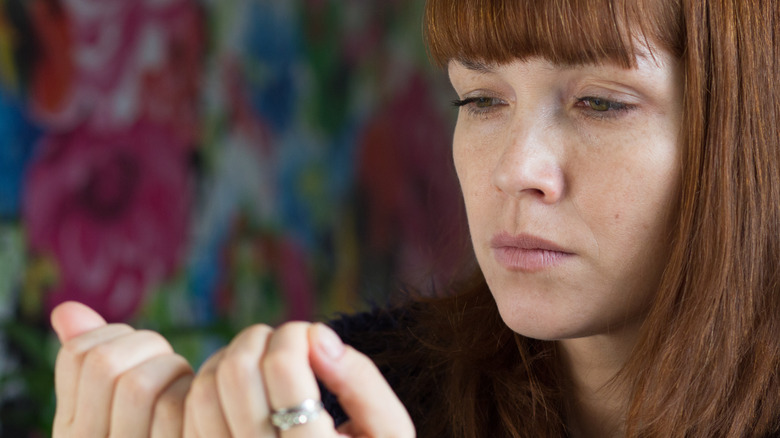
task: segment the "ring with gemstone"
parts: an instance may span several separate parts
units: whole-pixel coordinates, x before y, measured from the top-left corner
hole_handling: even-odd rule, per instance
[[[289,408],[277,410],[273,411],[271,415],[271,423],[276,427],[283,431],[293,427],[306,424],[316,419],[323,409],[323,405],[321,401],[312,399],[306,399],[299,405]]]

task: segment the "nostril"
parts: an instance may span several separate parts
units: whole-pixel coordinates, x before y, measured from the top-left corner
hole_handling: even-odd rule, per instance
[[[563,176],[558,172],[547,172],[536,169],[523,168],[522,166],[517,166],[510,171],[497,169],[493,176],[493,185],[495,189],[511,197],[518,198],[525,197],[534,198],[546,203],[554,203],[559,201],[564,189],[563,184]]]
[[[528,189],[526,190],[531,192],[531,194],[541,196],[539,197],[543,197],[545,196],[545,192],[540,189]]]

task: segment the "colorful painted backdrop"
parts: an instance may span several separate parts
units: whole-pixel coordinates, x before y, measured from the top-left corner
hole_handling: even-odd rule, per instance
[[[459,196],[451,168],[449,141],[454,113],[447,103],[452,97],[442,72],[430,67],[421,38],[422,0],[0,0],[0,345],[0,435],[18,437],[46,436],[53,410],[52,367],[57,346],[46,320],[52,306],[71,299],[88,303],[112,321],[126,321],[163,332],[195,365],[242,327],[255,322],[277,323],[292,318],[316,319],[362,307],[366,301],[381,302],[402,283],[429,287],[434,278],[447,278],[458,256]]]

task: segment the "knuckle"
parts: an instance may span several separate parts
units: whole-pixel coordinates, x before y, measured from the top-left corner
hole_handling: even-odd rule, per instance
[[[126,372],[119,377],[117,384],[117,395],[126,399],[136,402],[147,400],[157,395],[160,390],[159,383],[151,376],[147,373],[133,372]]]
[[[267,354],[266,354],[262,362],[262,370],[264,374],[278,378],[287,375],[290,371],[290,366],[295,360],[295,356],[286,350],[278,350]]]
[[[136,330],[133,327],[128,324],[124,323],[112,323],[105,326],[115,330],[125,332],[131,332]]]
[[[85,368],[91,372],[98,373],[98,375],[110,376],[114,376],[120,372],[122,368],[121,352],[117,352],[115,348],[109,344],[101,344],[89,350],[84,357]]]
[[[77,355],[81,354],[91,348],[93,343],[102,336],[121,335],[131,333],[135,330],[127,324],[121,323],[112,323],[100,328],[95,329],[79,335],[69,340],[62,345],[62,348],[72,354]]]
[[[292,321],[282,324],[276,331],[282,331],[303,330],[307,330],[311,323],[303,321]]]
[[[273,333],[274,332],[273,328],[263,324],[256,324],[246,328],[239,333],[231,344],[236,345],[251,345],[256,346],[259,348],[264,345]]]
[[[301,340],[307,343],[307,332],[311,324],[307,322],[299,322],[295,321],[284,324],[274,331],[273,338],[269,341],[271,346],[267,352],[263,356],[261,368],[263,373],[275,376],[283,376],[291,373],[290,365],[302,360],[300,349],[296,347],[303,344],[294,344],[292,340]]]
[[[139,338],[143,339],[143,341],[162,349],[168,352],[172,352],[173,350],[169,342],[160,334],[154,331],[148,330],[140,330],[135,333]]]
[[[85,353],[79,342],[72,340],[73,341],[66,342],[62,345],[59,352],[59,356],[64,357],[77,357]]]
[[[188,360],[184,357],[178,354],[174,354],[174,359],[177,363],[178,368],[183,374],[192,375],[194,372],[192,366]]]
[[[216,367],[216,379],[222,384],[226,384],[232,387],[241,385],[241,382],[245,382],[247,377],[254,373],[259,372],[259,366],[254,355],[250,353],[242,351],[237,351],[225,356]]]
[[[263,324],[254,324],[244,329],[241,333],[253,337],[251,338],[260,337],[264,337],[270,334],[274,331],[270,326]]]

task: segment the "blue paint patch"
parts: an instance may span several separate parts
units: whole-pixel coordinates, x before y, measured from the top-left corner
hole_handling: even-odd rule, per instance
[[[41,130],[29,120],[24,112],[22,103],[13,98],[5,92],[0,89],[0,220],[14,220],[19,218],[22,194],[24,190],[23,186],[25,174],[36,144],[41,135]]]
[[[244,54],[244,71],[247,82],[249,98],[253,109],[267,121],[276,132],[282,132],[289,128],[295,116],[296,90],[295,68],[297,59],[301,52],[297,17],[287,3],[255,2],[249,8],[246,31],[242,43]]]

